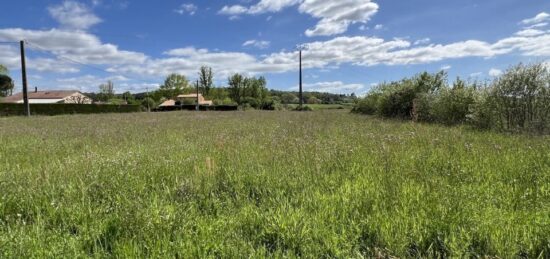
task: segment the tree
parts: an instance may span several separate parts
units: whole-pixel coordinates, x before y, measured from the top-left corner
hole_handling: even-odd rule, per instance
[[[228,78],[228,81],[230,96],[233,100],[239,104],[241,103],[241,99],[242,93],[244,89],[244,77],[241,75],[237,73]]]
[[[313,97],[308,98],[307,100],[307,104],[319,104],[323,102],[321,100],[317,98],[312,96]]]
[[[102,83],[99,87],[100,92],[97,97],[98,100],[104,102],[106,102],[111,99],[114,98],[115,94],[114,90],[114,86],[113,82],[109,80],[107,83],[103,84]]]
[[[127,102],[129,103],[134,101],[135,99],[134,95],[133,95],[128,91],[127,91],[122,94],[122,99],[123,99]]]
[[[200,88],[205,95],[209,96],[211,88],[213,87],[213,73],[211,68],[206,66],[202,66],[200,69],[199,74],[199,84]]]
[[[0,64],[0,74],[3,75],[8,75],[9,73],[8,69],[4,65]]]
[[[292,104],[297,103],[299,102],[299,98],[294,94],[290,93],[283,93],[281,96],[281,102],[284,104]]]
[[[173,99],[184,92],[185,89],[189,88],[189,83],[187,79],[184,75],[176,74],[170,74],[165,80],[163,85],[161,87],[160,85],[159,94],[163,97],[169,99]]]
[[[13,91],[14,85],[14,83],[10,76],[9,78],[9,73],[8,69],[4,66],[0,64],[0,97],[3,97],[11,95]]]

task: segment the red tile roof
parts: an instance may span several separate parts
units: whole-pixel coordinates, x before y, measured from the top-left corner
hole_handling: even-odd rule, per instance
[[[63,99],[76,93],[79,93],[79,91],[73,90],[54,90],[50,91],[39,91],[35,92],[33,91],[28,93],[28,98],[31,99]],[[16,94],[2,99],[2,102],[9,103],[17,102],[23,99],[23,93],[18,93]]]

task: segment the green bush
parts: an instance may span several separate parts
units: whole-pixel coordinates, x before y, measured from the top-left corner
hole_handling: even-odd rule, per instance
[[[465,82],[459,79],[456,80],[452,88],[445,87],[439,90],[431,107],[431,116],[434,121],[446,124],[457,124],[465,122],[469,113],[470,106],[474,105],[476,93],[474,87],[470,87],[466,86]]]
[[[380,93],[372,93],[363,98],[364,99],[359,99],[355,104],[352,110],[352,112],[356,113],[360,113],[364,114],[373,115],[377,113],[379,102],[381,95]]]
[[[520,64],[517,66],[513,67],[493,82],[489,95],[494,112],[493,127],[500,130],[516,132],[523,131],[542,133],[550,131],[550,71],[542,64],[526,65]]]
[[[468,123],[478,128],[512,132],[528,132],[542,134],[550,133],[550,72],[546,66],[542,64],[525,65],[521,64],[510,69],[504,74],[495,80],[488,86],[481,87],[476,84],[469,84],[457,78],[452,87],[446,86],[446,74],[442,72],[435,74],[422,73],[412,78],[408,78],[395,82],[382,84],[354,104],[353,112],[368,114],[375,114],[385,117],[411,119],[415,121],[432,122],[447,124],[453,124]]]
[[[75,114],[85,114],[108,113],[126,113],[141,112],[141,105],[107,105],[85,104],[30,104],[31,115],[52,115]],[[0,116],[4,116],[25,115],[25,111],[24,104],[0,103]]]
[[[295,111],[313,111],[313,108],[309,106],[305,105],[301,107],[301,106],[298,105],[294,110]]]

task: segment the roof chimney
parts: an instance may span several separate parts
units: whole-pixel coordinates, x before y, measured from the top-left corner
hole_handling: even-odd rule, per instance
[[[38,91],[38,88],[36,86],[35,88],[35,93],[39,92]]]

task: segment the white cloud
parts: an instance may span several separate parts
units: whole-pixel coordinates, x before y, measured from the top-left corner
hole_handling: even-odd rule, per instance
[[[451,69],[453,67],[450,65],[445,65],[443,66],[439,69],[444,70],[446,71]]]
[[[198,9],[199,8],[195,5],[191,3],[186,3],[182,5],[173,11],[181,15],[185,14],[194,15]]]
[[[250,46],[260,49],[265,49],[269,47],[270,46],[270,42],[268,41],[252,40],[248,40],[242,44],[243,47],[247,47]]]
[[[545,34],[545,32],[540,30],[534,29],[525,29],[523,30],[518,32],[514,35],[526,37],[538,36],[544,34]]]
[[[544,12],[540,13],[532,18],[523,20],[521,23],[525,25],[528,25],[540,23],[547,21],[550,21],[550,14],[546,13],[547,12]]]
[[[378,25],[375,25],[374,29],[376,30],[380,30],[384,28],[385,27],[381,24],[376,24]]]
[[[16,41],[20,39],[26,39],[32,44],[28,45],[31,54],[35,51],[42,51],[31,43],[34,43],[47,49],[56,56],[66,57],[82,63],[99,66],[115,74],[125,75],[129,78],[134,77],[150,79],[157,79],[170,73],[181,73],[194,78],[199,67],[205,65],[213,68],[217,78],[224,78],[232,73],[258,74],[296,71],[298,67],[298,52],[284,50],[261,56],[256,56],[242,52],[230,52],[189,47],[167,50],[164,57],[152,58],[143,53],[123,50],[115,45],[101,42],[95,35],[82,31],[62,30],[58,29],[44,30],[0,29],[0,41]],[[550,32],[544,30],[542,34],[538,33],[528,36],[524,33],[519,32],[511,36],[492,43],[478,40],[468,40],[446,44],[430,44],[426,38],[422,42],[396,38],[387,40],[382,38],[362,36],[350,37],[344,36],[322,41],[322,40],[306,43],[308,47],[303,56],[305,69],[315,68],[322,72],[336,69],[342,65],[364,66],[424,64],[468,57],[490,58],[511,53],[548,60],[550,56]],[[82,66],[56,58],[35,57],[28,58],[29,69],[73,74]],[[19,67],[19,58],[17,46],[0,45],[0,63],[8,65],[11,69]],[[257,42],[251,41],[245,46],[253,46]]]
[[[337,1],[315,0],[305,0],[299,7],[300,12],[309,14],[317,18],[321,19],[315,27],[315,28],[306,30],[306,36],[327,36],[339,34],[346,32],[350,24],[359,23],[367,23],[373,15],[377,13],[379,6],[370,0],[343,0]]]
[[[413,44],[414,45],[423,45],[427,44],[431,42],[431,39],[429,38],[423,38],[425,39],[420,39],[415,41]]]
[[[50,6],[48,10],[50,14],[55,20],[59,22],[62,27],[68,29],[81,30],[85,30],[96,24],[100,23],[102,20],[98,17],[85,5],[81,3],[73,1],[67,0],[62,3],[62,4],[54,6]]]
[[[300,2],[300,0],[261,0],[259,3],[248,8],[248,13],[253,14],[259,14],[269,12],[278,12],[287,7],[290,6],[294,5]]]
[[[220,14],[234,16],[240,15],[245,13],[249,10],[246,7],[238,5],[235,5],[231,6],[224,6],[218,13]]]
[[[22,39],[29,41],[28,48],[39,51],[47,50],[57,56],[61,56],[67,58],[86,64],[131,64],[142,63],[147,59],[146,55],[136,52],[120,50],[116,45],[103,43],[94,35],[81,31],[70,31],[54,29],[48,30],[35,30],[13,29],[0,29],[0,40],[11,41],[17,41]]]
[[[497,77],[503,74],[502,70],[494,68],[492,68],[491,70],[490,68],[488,75],[489,73],[489,76],[493,77]]]
[[[303,86],[305,91],[316,92],[323,92],[340,94],[341,93],[350,93],[360,91],[366,87],[362,84],[347,84],[343,82],[339,81],[332,81],[330,82],[318,82],[310,84],[304,84]],[[298,85],[289,89],[292,90],[298,90]]]
[[[241,5],[225,6],[217,13],[227,15],[232,17],[247,14],[255,15],[270,12],[278,12],[290,6],[299,5],[298,10],[302,13],[308,14],[320,20],[314,28],[308,29],[305,33],[307,37],[320,36],[329,36],[339,34],[346,32],[351,24],[360,23],[367,23],[378,10],[378,5],[370,0],[341,0],[337,1],[315,0],[262,0],[256,4],[249,7],[247,7]]]

